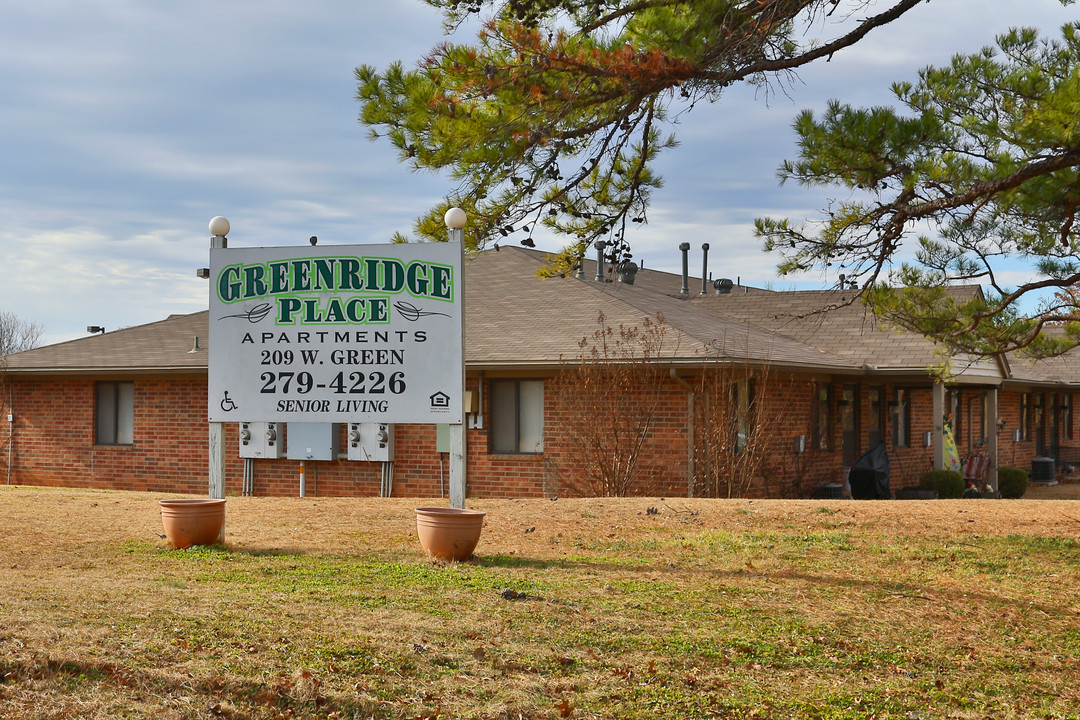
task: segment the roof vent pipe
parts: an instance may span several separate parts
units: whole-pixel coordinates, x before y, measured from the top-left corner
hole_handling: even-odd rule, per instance
[[[688,280],[688,252],[690,248],[690,243],[684,242],[680,244],[679,248],[682,253],[682,286],[680,292],[681,295],[689,295]]]
[[[573,276],[578,279],[585,279],[584,263],[585,257],[584,249],[583,247],[578,255],[577,262],[577,268]]]
[[[710,248],[709,243],[702,243],[703,257],[702,275],[701,286],[701,294],[706,296],[708,283],[707,279],[708,275],[708,264],[707,260],[709,248]]]
[[[603,251],[606,246],[605,241],[597,241],[595,245],[597,252],[597,264],[595,281],[600,282],[604,282],[604,264]]]

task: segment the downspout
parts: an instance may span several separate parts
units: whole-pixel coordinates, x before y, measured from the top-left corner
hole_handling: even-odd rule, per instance
[[[695,463],[694,459],[695,425],[694,421],[695,413],[695,398],[692,386],[676,374],[675,368],[671,367],[669,372],[671,377],[687,390],[688,415],[687,466],[688,470],[687,483],[687,498],[694,498],[694,489]]]
[[[998,389],[995,385],[987,392],[986,407],[987,413],[991,422],[987,432],[988,444],[987,451],[990,458],[990,466],[987,478],[991,485],[992,490],[999,491],[998,476],[999,463],[998,428]]]
[[[944,429],[945,401],[945,385],[939,381],[935,381],[932,390],[933,434],[933,470],[945,470]]]
[[[9,411],[8,415],[9,429],[8,455],[7,474],[7,484],[11,485],[13,455],[14,437],[13,433],[14,425],[13,387],[9,376],[7,382],[9,390],[9,403],[8,407]]]

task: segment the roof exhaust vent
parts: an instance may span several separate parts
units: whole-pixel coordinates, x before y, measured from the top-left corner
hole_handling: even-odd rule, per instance
[[[707,260],[710,247],[709,243],[702,243],[703,257],[703,261],[701,285],[701,294],[706,296],[707,292],[708,262]]]
[[[713,284],[717,294],[730,294],[734,284],[730,278],[721,278],[716,280]]]
[[[585,278],[584,263],[585,259],[584,248],[579,253],[577,259],[577,267],[574,273],[575,278],[584,280]]]
[[[617,268],[619,272],[618,281],[621,283],[633,286],[638,268],[637,264],[631,261],[625,261],[618,264]]]
[[[192,349],[187,352],[192,353],[201,351],[202,349],[200,345],[199,336],[194,336],[194,341]]]
[[[682,253],[682,286],[679,294],[686,296],[689,294],[688,281],[688,252],[691,246],[687,241],[680,244],[679,248]]]
[[[601,240],[596,242],[595,245],[597,252],[597,264],[595,280],[597,282],[604,282],[604,264],[603,251],[606,246],[605,242]]]

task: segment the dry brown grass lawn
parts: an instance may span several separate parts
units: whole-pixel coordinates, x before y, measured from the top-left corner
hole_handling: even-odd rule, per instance
[[[417,545],[412,508],[441,500],[230,497],[227,507],[226,548],[173,551],[163,541],[156,494],[2,487],[0,499],[0,717],[8,718],[514,717],[904,717],[1075,717],[1080,698],[1080,570],[1076,563],[1080,501],[1060,499],[859,502],[659,499],[480,500],[467,504],[489,512],[475,560],[456,566],[429,562]],[[1076,497],[1078,485],[1032,490],[1032,497]],[[502,588],[520,590],[524,600],[506,600]]]
[[[617,529],[628,535],[661,524],[684,524],[692,515],[695,525],[734,531],[776,523],[832,528],[845,525],[888,534],[898,532],[908,535],[1037,535],[1047,537],[1077,537],[1080,533],[1080,504],[1063,500],[1080,499],[1080,483],[1032,489],[1022,501],[964,501],[906,502],[771,500],[708,500],[677,498],[518,500],[469,500],[468,507],[488,511],[480,552],[526,553],[539,558],[558,557],[566,545],[550,539]],[[446,505],[441,499],[252,498],[232,497],[228,499],[227,547],[246,552],[264,551],[346,553],[364,548],[417,550],[412,508],[424,505]],[[43,562],[42,552],[77,553],[82,546],[133,539],[164,542],[157,500],[176,496],[150,493],[87,492],[61,489],[0,487],[0,514],[5,526],[5,551],[28,555],[24,562]],[[11,547],[13,542],[34,547],[33,554]],[[822,505],[838,509],[838,515],[822,515]],[[653,517],[644,512],[651,506],[663,511]]]

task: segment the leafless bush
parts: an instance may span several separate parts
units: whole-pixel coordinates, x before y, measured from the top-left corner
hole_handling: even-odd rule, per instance
[[[771,457],[775,456],[776,420],[781,409],[764,401],[764,391],[773,380],[768,366],[750,367],[744,364],[716,361],[704,367],[693,384],[693,446],[695,495],[709,497],[743,497],[756,481],[767,485],[764,470]]]
[[[669,330],[662,317],[646,318],[639,327],[611,326],[602,312],[598,315],[598,329],[579,343],[581,352],[551,384],[557,414],[573,461],[560,468],[560,484],[570,493],[597,496],[622,496],[651,492],[652,468],[658,457],[651,438],[667,379],[668,366],[662,362]]]
[[[32,349],[37,346],[44,331],[43,326],[38,323],[22,319],[14,313],[6,311],[0,311],[0,356]]]

